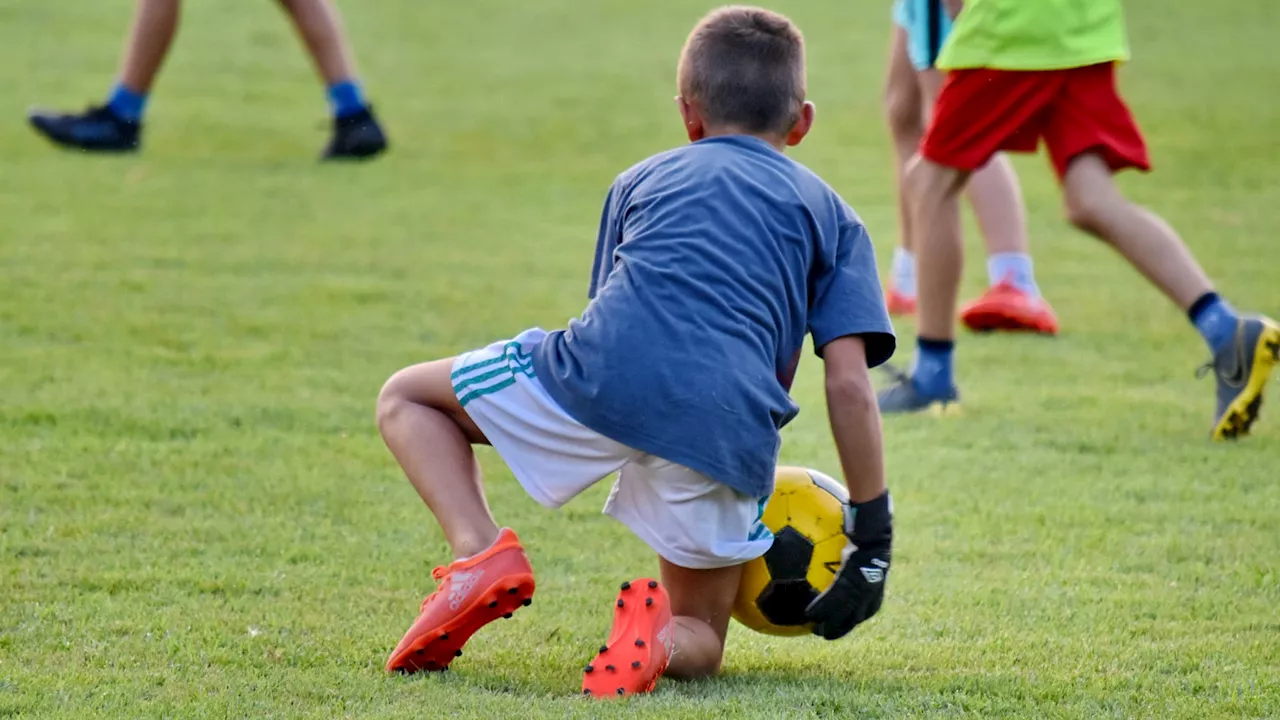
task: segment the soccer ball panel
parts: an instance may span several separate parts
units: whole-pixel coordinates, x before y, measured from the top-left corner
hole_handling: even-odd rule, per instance
[[[807,624],[784,626],[770,622],[758,605],[757,600],[763,595],[771,580],[765,560],[761,557],[744,564],[741,584],[732,608],[732,617],[740,623],[761,633],[778,636],[797,636],[811,633],[811,628]]]
[[[841,500],[816,484],[809,483],[791,493],[788,504],[789,514],[788,525],[815,543],[837,536],[843,536],[843,505]]]
[[[826,590],[833,582],[841,564],[843,551],[849,542],[845,535],[841,534],[814,545],[813,550],[806,577],[809,584],[819,593]]]

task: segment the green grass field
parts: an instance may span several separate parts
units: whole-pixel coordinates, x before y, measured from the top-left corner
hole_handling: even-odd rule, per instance
[[[447,552],[441,535],[377,437],[371,413],[381,381],[403,365],[467,349],[535,324],[554,328],[581,310],[603,192],[618,170],[683,140],[671,101],[676,54],[687,30],[708,6],[686,0],[343,2],[365,80],[392,136],[393,153],[372,165],[327,167],[313,161],[325,137],[323,94],[282,15],[270,2],[192,3],[154,99],[140,157],[83,157],[49,148],[23,125],[28,104],[72,106],[100,98],[110,82],[132,3],[0,0],[0,513],[0,716],[31,718],[521,718],[1280,717],[1280,395],[1247,443],[1210,445],[1211,382],[1192,379],[1206,352],[1186,321],[1111,253],[1066,227],[1044,159],[1020,159],[1041,283],[1064,322],[1061,338],[962,337],[960,369],[967,414],[961,421],[890,420],[885,435],[899,530],[889,599],[881,615],[843,641],[771,638],[734,628],[721,679],[661,685],[656,695],[606,707],[574,697],[583,664],[606,633],[616,581],[657,569],[645,546],[599,512],[604,486],[552,514],[527,499],[492,452],[483,454],[494,511],[524,536],[541,583],[534,606],[482,632],[445,676],[390,678],[380,670]],[[1276,145],[1280,121],[1273,5],[1265,0],[1127,3],[1135,58],[1122,83],[1149,137],[1158,171],[1122,181],[1133,196],[1168,216],[1235,304],[1280,315]],[[889,3],[789,0],[776,3],[806,30],[818,127],[797,153],[861,211],[886,262],[896,231],[890,153],[879,105]],[[805,411],[785,433],[784,462],[835,470],[816,360],[803,364],[795,392]],[[973,233],[967,293],[986,282]]]

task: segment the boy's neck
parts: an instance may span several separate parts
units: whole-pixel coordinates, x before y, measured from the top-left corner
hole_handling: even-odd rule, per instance
[[[702,139],[730,136],[744,136],[756,138],[770,145],[780,152],[785,151],[786,145],[785,137],[780,137],[774,134],[746,132],[739,128],[730,126],[722,127],[706,127]]]

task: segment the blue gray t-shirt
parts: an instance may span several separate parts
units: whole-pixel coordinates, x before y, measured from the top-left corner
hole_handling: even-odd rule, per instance
[[[563,330],[550,333],[532,355],[536,375],[552,398],[580,423],[622,444],[689,467],[752,497],[771,493],[782,428],[799,412],[788,393],[806,333],[812,333],[818,355],[825,344],[844,335],[863,336],[871,367],[885,362],[896,348],[869,238],[855,212],[817,176],[761,140],[746,135],[709,138],[653,157],[620,174],[608,193],[601,222],[587,308]]]

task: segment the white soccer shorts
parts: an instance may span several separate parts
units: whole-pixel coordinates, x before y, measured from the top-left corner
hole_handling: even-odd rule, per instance
[[[727,567],[759,557],[771,546],[772,535],[760,520],[765,499],[749,497],[688,468],[626,446],[593,431],[569,416],[547,393],[536,377],[530,353],[547,334],[536,327],[514,337],[456,357],[451,378],[457,399],[525,489],[539,504],[556,509],[599,481],[617,472],[618,476],[602,511],[624,524],[667,561],[693,570]]]

